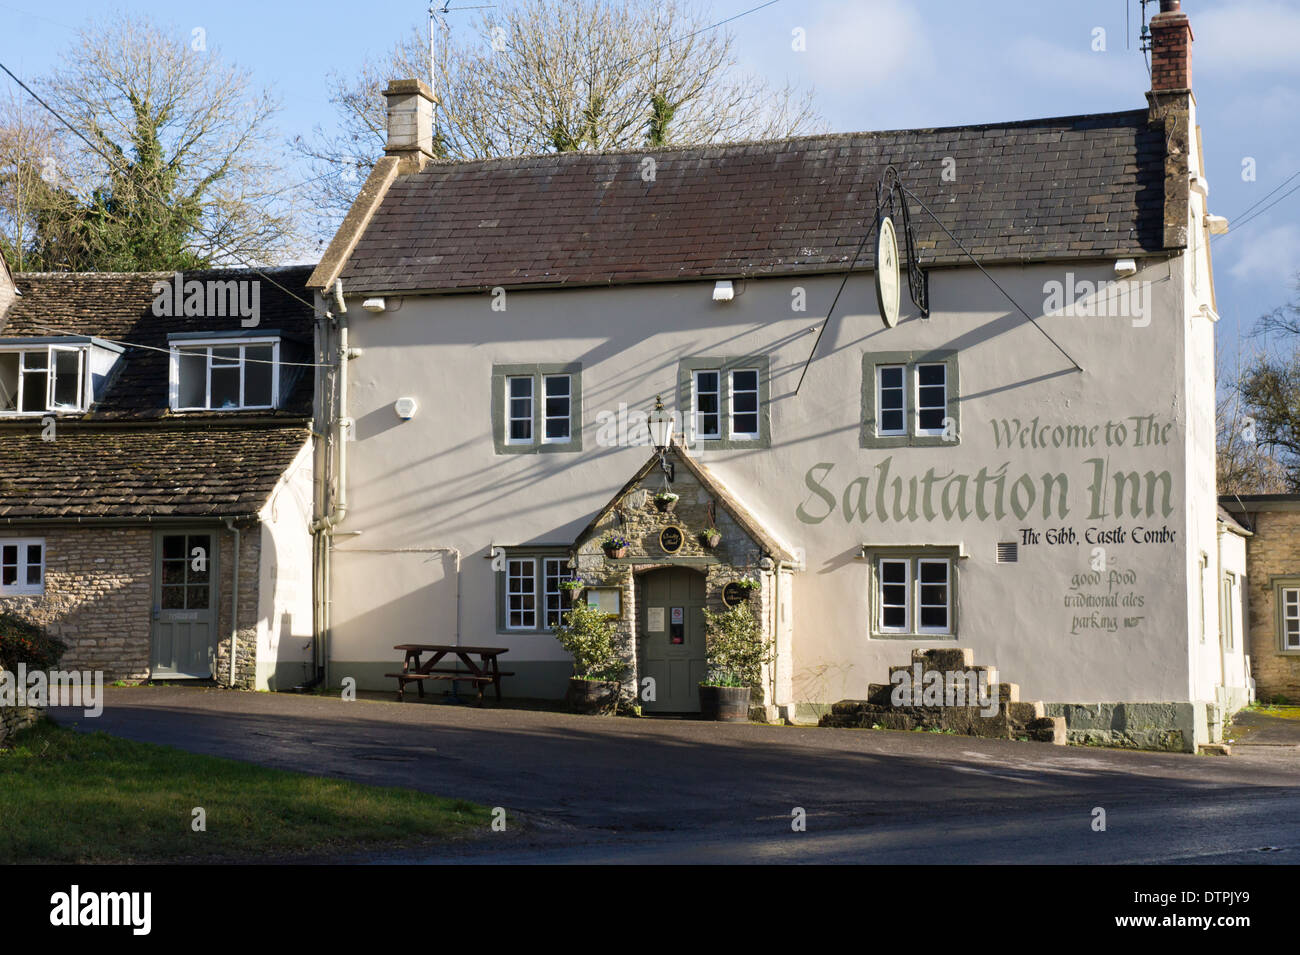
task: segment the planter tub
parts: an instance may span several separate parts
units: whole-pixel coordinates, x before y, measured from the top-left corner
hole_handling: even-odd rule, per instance
[[[626,557],[628,549],[624,547],[622,548],[604,548],[605,557],[615,559]]]
[[[586,714],[609,714],[616,710],[619,697],[620,683],[613,681],[594,681],[570,677],[566,700],[569,709],[574,712]]]
[[[727,687],[700,685],[699,692],[702,719],[715,721],[744,723],[749,720],[750,687]]]

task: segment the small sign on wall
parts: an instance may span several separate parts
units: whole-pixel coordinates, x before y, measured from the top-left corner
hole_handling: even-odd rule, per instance
[[[610,617],[619,617],[621,613],[621,590],[616,587],[587,588],[587,600],[589,606],[600,610]]]
[[[665,607],[647,607],[647,621],[646,628],[648,632],[655,633],[663,632],[665,621]]]

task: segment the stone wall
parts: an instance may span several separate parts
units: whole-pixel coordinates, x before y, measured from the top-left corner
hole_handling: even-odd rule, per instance
[[[629,668],[624,687],[625,696],[630,700],[636,696],[640,648],[638,642],[636,576],[649,570],[677,566],[692,567],[705,573],[706,605],[714,613],[726,609],[721,596],[725,584],[744,577],[760,580],[761,589],[750,594],[749,604],[771,639],[773,574],[760,572],[761,548],[687,468],[679,464],[670,490],[680,496],[671,512],[660,512],[652,497],[663,488],[663,476],[657,468],[630,489],[587,536],[577,542],[577,572],[583,579],[622,588],[619,634]],[[626,560],[609,560],[598,542],[611,530],[630,541]],[[683,544],[675,554],[666,554],[659,542],[661,532],[670,525],[682,530]],[[710,503],[713,523],[722,538],[715,548],[708,548],[699,536],[710,527]]]
[[[1247,561],[1249,588],[1248,650],[1258,700],[1270,701],[1280,696],[1291,702],[1300,702],[1300,651],[1284,652],[1281,648],[1273,580],[1275,576],[1300,576],[1300,511],[1269,510],[1251,514],[1248,519],[1255,535],[1247,540]]]
[[[45,586],[43,595],[0,597],[0,611],[11,612],[37,623],[70,647],[60,662],[61,669],[103,670],[106,680],[144,680],[150,673],[153,533],[147,528],[94,528],[80,527],[8,532],[1,536],[39,537],[45,540]]]
[[[259,525],[241,526],[239,581],[239,600],[235,687],[250,689],[255,686],[258,626],[261,537]],[[233,554],[233,535],[223,527],[219,532],[220,575],[218,614],[218,638],[214,678],[221,685],[230,685],[230,643],[231,577]]]

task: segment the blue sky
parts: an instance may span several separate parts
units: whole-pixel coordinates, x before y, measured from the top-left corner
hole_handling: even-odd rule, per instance
[[[953,125],[1142,108],[1149,83],[1137,42],[1139,4],[1134,0],[783,0],[731,23],[743,68],[772,80],[815,86],[821,111],[834,131]],[[1195,34],[1193,76],[1205,149],[1212,211],[1233,220],[1300,168],[1300,0],[1183,0]],[[348,72],[369,55],[379,55],[414,24],[423,23],[428,0],[370,0],[365,3],[134,0],[117,7],[151,15],[187,41],[195,26],[206,31],[207,44],[276,90],[284,106],[277,123],[285,140],[333,122],[324,79],[330,69]],[[1295,192],[1240,230],[1215,239],[1213,248],[1222,346],[1229,350],[1258,315],[1293,297],[1296,271],[1300,269],[1300,192]],[[112,9],[107,4],[78,0],[0,0],[0,60],[25,79],[48,71],[76,28]],[[757,5],[761,0],[707,0],[702,5],[719,21]],[[453,28],[468,29],[476,11],[450,15]],[[806,34],[806,51],[792,50],[791,36],[797,27]],[[1245,182],[1241,164],[1253,158],[1257,178]],[[1105,51],[1093,50],[1098,27],[1105,31]],[[1300,184],[1300,176],[1267,201]],[[455,7],[487,0],[454,0]],[[1132,40],[1126,47],[1126,13]]]

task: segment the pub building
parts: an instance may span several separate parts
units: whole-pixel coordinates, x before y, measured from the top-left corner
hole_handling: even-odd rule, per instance
[[[1249,697],[1243,640],[1224,640],[1220,582],[1244,560],[1240,525],[1216,509],[1213,289],[1206,176],[1191,80],[1191,27],[1177,0],[1165,0],[1151,23],[1152,87],[1131,110],[946,128],[836,134],[764,142],[446,162],[432,158],[432,93],[415,79],[388,85],[388,146],[309,283],[320,299],[320,358],[343,366],[321,389],[317,447],[321,620],[312,652],[330,682],[387,690],[400,642],[504,647],[509,696],[560,698],[573,668],[552,633],[572,595],[560,584],[577,576],[618,624],[630,696],[645,714],[694,712],[705,667],[703,611],[747,600],[776,648],[758,703],[765,718],[816,724],[839,701],[862,700],[918,650],[963,651],[1063,722],[1068,739],[1183,751],[1220,740],[1223,721]],[[651,676],[655,698],[637,695]]]

